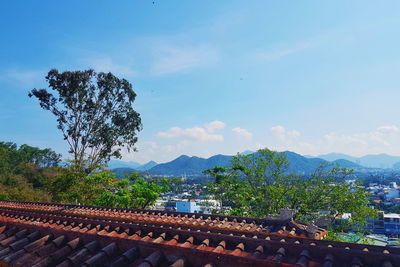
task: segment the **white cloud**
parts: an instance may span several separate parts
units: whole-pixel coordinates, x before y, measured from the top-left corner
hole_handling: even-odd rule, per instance
[[[400,129],[396,126],[383,126],[379,127],[374,131],[363,133],[358,133],[347,135],[332,133],[328,134],[324,136],[324,141],[330,146],[354,146],[363,147],[366,149],[379,146],[383,148],[384,147],[390,146],[392,142],[399,137]]]
[[[270,48],[255,54],[255,58],[262,61],[270,61],[279,59],[299,52],[315,47],[328,40],[329,40],[329,34],[323,34],[321,35],[312,37],[304,40],[300,40],[296,42],[289,44],[279,44],[273,49]]]
[[[368,154],[386,153],[391,154],[400,154],[400,151],[396,148],[400,146],[400,130],[397,126],[391,125],[377,127],[374,131],[345,134],[341,134],[333,132],[326,134],[311,142],[306,142],[299,140],[300,134],[298,131],[288,131],[282,126],[275,126],[270,129],[279,142],[271,146],[277,150],[289,150],[304,154],[318,155],[321,154],[336,152],[344,153],[356,156],[360,156]]]
[[[215,48],[208,46],[188,47],[166,46],[160,46],[155,48],[155,60],[151,66],[151,70],[152,74],[156,75],[160,75],[173,73],[185,71],[195,68],[207,65],[214,63],[218,60],[218,54]]]
[[[212,133],[216,131],[221,130],[225,128],[225,123],[221,121],[217,120],[211,122],[206,124],[205,127],[206,128],[208,132]]]
[[[300,136],[300,132],[296,130],[288,130],[284,127],[280,125],[275,126],[271,127],[271,131],[276,138],[280,141],[282,142],[286,142],[296,139]]]
[[[247,130],[243,128],[237,127],[233,128],[232,130],[235,134],[238,137],[242,138],[246,140],[248,140],[252,139],[253,134]]]
[[[193,142],[188,140],[182,140],[176,144],[170,145],[166,145],[160,148],[163,150],[168,153],[171,153],[177,155],[175,156],[179,156],[180,153],[186,154],[188,152],[184,150],[189,146],[193,144]]]
[[[156,151],[158,147],[157,143],[153,141],[144,141],[138,144],[138,150],[146,150],[152,152],[156,152]]]
[[[116,75],[119,75],[123,77],[133,77],[138,75],[138,72],[133,69],[132,65],[127,62],[124,64],[117,63],[116,60],[111,58],[112,57],[104,56],[95,56],[97,57],[92,57],[85,60],[85,63],[89,65],[89,67],[90,67],[99,72],[111,72]]]
[[[261,53],[256,54],[256,57],[261,60],[268,61],[276,60],[289,55],[312,47],[313,45],[310,43],[301,43],[289,48],[277,50],[260,52]]]
[[[280,137],[284,135],[285,133],[285,128],[282,126],[279,125],[271,127],[271,131],[276,137]]]
[[[168,130],[163,132],[159,132],[156,137],[165,138],[180,138],[178,137],[188,138],[192,140],[204,142],[213,141],[223,141],[224,139],[223,135],[209,133],[205,128],[200,127],[184,128],[177,127],[173,127]]]
[[[400,129],[396,126],[394,125],[390,125],[388,126],[384,126],[378,127],[377,131],[380,133],[385,134],[395,134],[399,133]]]
[[[122,148],[121,152],[123,160],[126,161],[131,161],[138,162],[143,164],[151,160],[155,160],[157,156],[160,148],[158,144],[156,142],[152,141],[139,141],[136,145],[135,147],[137,148],[137,152],[129,151],[125,148]]]
[[[0,73],[0,80],[8,81],[10,82],[20,84],[18,85],[26,87],[29,86],[41,86],[36,84],[41,83],[41,81],[44,81],[44,77],[46,76],[46,72],[44,71],[22,70],[20,69],[10,69]]]

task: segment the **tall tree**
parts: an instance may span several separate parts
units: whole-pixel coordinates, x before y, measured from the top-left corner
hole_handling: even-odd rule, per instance
[[[41,107],[52,112],[57,117],[57,128],[62,131],[63,137],[69,144],[69,150],[77,167],[84,167],[88,174],[98,166],[105,163],[112,157],[121,158],[121,148],[125,146],[129,150],[136,150],[134,146],[137,141],[137,132],[142,129],[140,114],[134,110],[133,105],[136,95],[131,85],[127,80],[118,78],[111,73],[97,73],[93,70],[75,71],[66,71],[61,73],[55,69],[51,69],[46,77],[50,89],[34,89],[29,93],[30,97],[34,96],[38,99]]]

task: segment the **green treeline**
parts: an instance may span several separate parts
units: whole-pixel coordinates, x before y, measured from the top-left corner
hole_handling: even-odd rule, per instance
[[[58,166],[61,161],[61,156],[50,149],[41,149],[27,145],[21,145],[19,148],[15,143],[7,142],[0,142],[0,199],[5,200],[36,201],[51,201],[51,194],[48,190],[51,186],[53,181],[62,174],[64,170]]]
[[[126,179],[117,179],[114,173],[99,167],[88,175],[85,169],[76,164],[71,163],[60,167],[61,156],[50,149],[42,149],[26,145],[18,146],[14,143],[7,142],[0,142],[0,200],[51,202],[105,206],[131,208],[146,208],[155,203],[161,193],[169,191],[170,185],[178,181],[174,179],[146,179],[139,177],[137,173],[133,173]]]

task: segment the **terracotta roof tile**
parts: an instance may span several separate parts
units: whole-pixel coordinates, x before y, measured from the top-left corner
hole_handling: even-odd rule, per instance
[[[263,222],[255,218],[208,216],[140,210],[117,209],[33,203],[0,202],[0,263],[9,265],[28,266],[72,266],[76,265],[89,266],[195,266],[230,266],[234,267],[245,266],[341,266],[350,262],[355,266],[400,266],[400,249],[316,240],[299,237],[298,231],[307,231],[307,226],[290,224],[279,225],[275,222],[268,225],[268,231],[281,231],[269,233],[259,231]],[[320,232],[317,227],[315,232],[308,230],[311,235]],[[139,213],[143,221],[137,220]],[[235,230],[240,226],[239,231]],[[292,231],[296,231],[295,236]]]

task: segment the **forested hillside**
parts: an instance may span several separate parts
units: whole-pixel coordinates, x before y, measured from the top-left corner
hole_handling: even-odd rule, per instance
[[[64,173],[64,169],[58,166],[61,161],[61,155],[49,149],[41,149],[27,145],[21,145],[19,148],[15,143],[7,142],[0,142],[0,199],[5,200],[47,201],[51,201],[51,188],[54,181]]]

